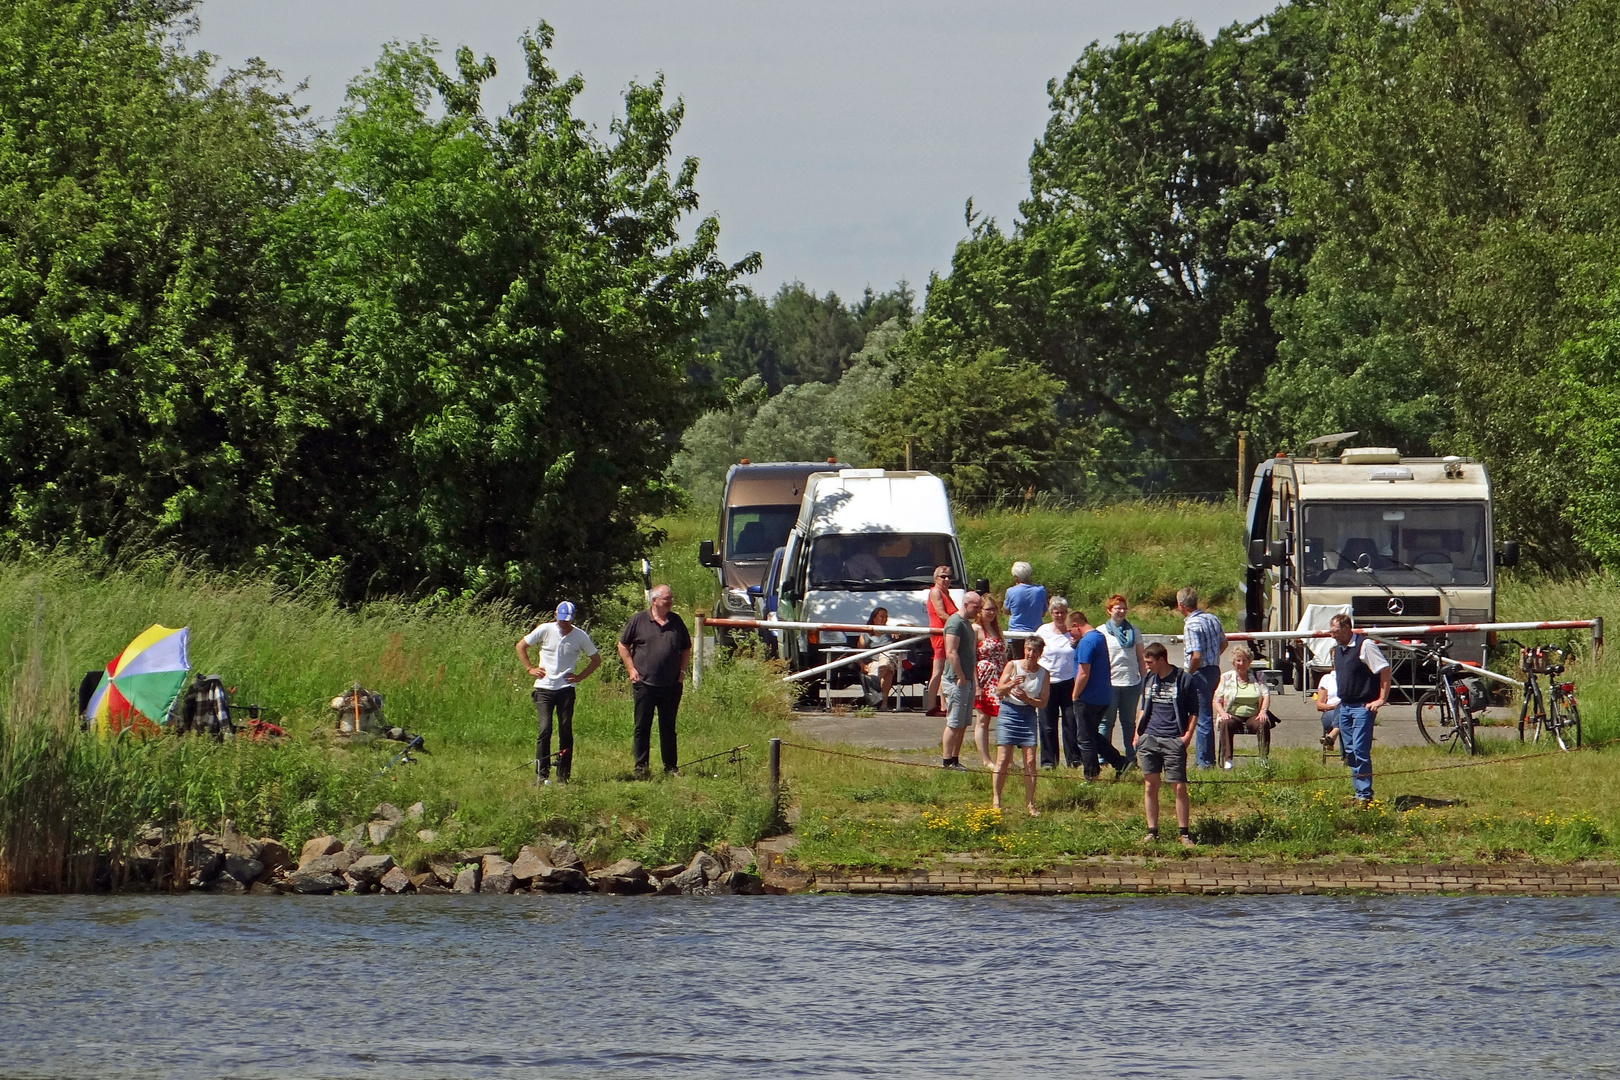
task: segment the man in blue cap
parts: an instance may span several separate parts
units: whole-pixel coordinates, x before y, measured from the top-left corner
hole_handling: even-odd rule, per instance
[[[526,671],[536,678],[532,696],[537,708],[539,726],[536,748],[536,781],[543,785],[550,783],[551,743],[554,713],[558,732],[557,779],[565,784],[570,778],[574,740],[572,726],[577,686],[600,666],[601,658],[590,636],[574,625],[575,605],[565,600],[556,606],[555,621],[543,623],[516,642],[516,651]],[[583,672],[575,672],[581,654],[590,658]],[[530,646],[539,646],[538,664],[530,657]]]

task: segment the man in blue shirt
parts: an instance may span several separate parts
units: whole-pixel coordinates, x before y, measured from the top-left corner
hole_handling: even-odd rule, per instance
[[[1219,619],[1198,607],[1199,596],[1194,588],[1186,587],[1177,593],[1178,609],[1184,617],[1184,651],[1187,675],[1198,691],[1198,707],[1196,731],[1195,763],[1197,768],[1213,768],[1215,761],[1213,697],[1220,677],[1220,659],[1227,646],[1227,639]]]
[[[1100,723],[1114,697],[1111,679],[1111,665],[1106,635],[1092,626],[1083,612],[1076,610],[1069,615],[1070,637],[1075,640],[1074,654],[1076,670],[1072,693],[1072,716],[1078,729],[1079,755],[1085,780],[1095,780],[1100,774],[1099,758],[1114,768],[1116,781],[1128,768],[1131,760],[1113,747],[1111,740],[1102,740],[1099,729]]]
[[[1007,630],[1015,632],[1033,632],[1041,626],[1047,606],[1047,592],[1043,586],[1029,584],[1034,570],[1027,561],[1018,561],[1013,564],[1011,570],[1015,582],[1006,592],[1003,603],[1009,618]]]
[[[1157,842],[1159,835],[1159,794],[1162,781],[1168,780],[1175,790],[1175,806],[1180,843],[1186,847],[1194,846],[1190,833],[1190,802],[1186,769],[1188,745],[1191,741],[1198,712],[1199,694],[1191,677],[1169,663],[1167,651],[1162,643],[1155,642],[1146,646],[1144,653],[1149,669],[1144,681],[1135,747],[1144,779],[1144,807],[1147,824],[1146,842]]]

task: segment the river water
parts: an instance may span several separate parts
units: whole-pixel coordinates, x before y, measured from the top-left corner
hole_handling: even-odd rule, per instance
[[[818,896],[649,899],[589,896],[276,898],[121,896],[0,899],[0,1077],[319,1077],[836,1076],[1535,1077],[1620,1076],[1620,900],[1601,898],[933,898]]]

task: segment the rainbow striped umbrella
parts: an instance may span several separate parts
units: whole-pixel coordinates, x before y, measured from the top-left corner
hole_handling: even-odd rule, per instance
[[[188,628],[174,629],[155,624],[132,641],[106,667],[106,671],[86,710],[100,734],[110,735],[129,730],[152,734],[167,720],[171,708],[185,683],[189,669],[188,648]]]

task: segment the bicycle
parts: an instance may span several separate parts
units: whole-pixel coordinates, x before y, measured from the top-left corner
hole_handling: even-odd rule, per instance
[[[1554,677],[1565,673],[1567,656],[1566,650],[1551,646],[1525,646],[1515,641],[1508,641],[1520,649],[1520,670],[1525,678],[1519,721],[1519,735],[1521,742],[1525,740],[1527,726],[1532,728],[1531,741],[1539,743],[1544,734],[1551,736],[1561,750],[1567,751],[1581,747],[1581,722],[1573,682],[1557,682]],[[1544,694],[1539,681],[1544,674],[1548,679],[1548,691]]]
[[[1435,685],[1419,696],[1415,704],[1416,722],[1421,735],[1431,745],[1447,745],[1449,753],[1461,746],[1470,756],[1478,753],[1474,719],[1487,705],[1484,688],[1468,666],[1447,657],[1440,646],[1417,648],[1418,659],[1435,663]]]

